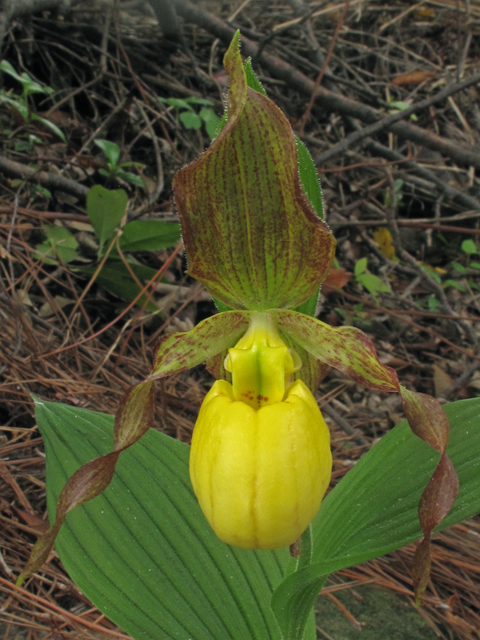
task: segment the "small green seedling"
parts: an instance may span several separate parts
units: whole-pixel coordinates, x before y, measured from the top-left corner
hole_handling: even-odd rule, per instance
[[[19,189],[22,187],[29,191],[30,197],[34,198],[37,197],[42,197],[48,199],[52,198],[52,193],[46,188],[41,185],[33,183],[27,183],[22,179],[11,179],[9,182],[10,187],[13,189]],[[38,167],[30,165],[30,167],[35,169]]]
[[[451,263],[454,270],[461,275],[465,275],[467,274],[467,270],[465,266],[460,263],[456,261],[452,261],[452,263]]]
[[[476,254],[480,253],[473,239],[465,239],[461,245],[461,249],[465,255],[466,265],[461,263],[457,261],[452,261],[451,265],[454,270],[461,275],[466,276],[468,272],[467,267],[480,270],[480,263],[475,261],[471,261],[471,257]]]
[[[35,145],[43,145],[44,143],[39,137],[33,134],[28,134],[25,139],[19,140],[14,143],[14,150],[18,152],[29,152],[33,150]],[[3,132],[8,135],[6,131]]]
[[[44,87],[30,78],[25,72],[19,75],[8,61],[4,60],[0,62],[0,70],[6,73],[22,84],[22,94],[13,94],[2,89],[0,92],[0,102],[7,104],[14,108],[20,115],[26,124],[35,121],[40,122],[54,133],[64,142],[67,142],[63,133],[53,122],[31,111],[28,98],[34,94],[41,94],[50,95],[55,91],[50,87]]]
[[[72,261],[78,259],[79,256],[77,252],[78,242],[68,229],[59,225],[49,225],[45,224],[43,228],[46,238],[43,242],[37,245],[34,257],[43,261],[44,263],[53,265],[58,263],[59,259],[62,263],[67,264]]]
[[[148,312],[157,313],[162,309],[145,295],[138,298],[140,291],[139,283],[143,284],[156,277],[156,270],[140,264],[130,257],[127,258],[128,265],[121,259],[115,247],[112,247],[107,260],[96,277],[96,283],[114,295],[129,301],[137,299],[137,303],[145,308]],[[99,241],[98,260],[102,257],[105,247],[113,241],[126,215],[128,196],[123,189],[111,191],[99,185],[95,185],[87,194],[87,213]],[[122,225],[119,237],[119,247],[121,252],[142,251],[156,251],[175,246],[180,238],[180,224],[157,220],[134,220]],[[92,276],[97,269],[93,266],[81,269],[85,275]]]
[[[461,249],[465,255],[466,266],[458,261],[452,261],[451,266],[456,272],[462,276],[467,276],[468,272],[467,267],[480,270],[480,262],[471,261],[471,257],[476,254],[480,253],[473,239],[465,239],[461,245]],[[465,286],[454,280],[450,279],[444,282],[444,287],[452,286],[463,293],[466,292]],[[470,287],[474,289],[478,289],[478,285],[470,279],[467,281]]]
[[[427,302],[428,308],[430,311],[435,313],[438,312],[441,306],[441,303],[436,296],[432,294],[433,295],[430,295]]]
[[[476,269],[480,269],[480,262],[470,261],[471,257],[476,254],[477,255],[480,253],[473,239],[467,239],[462,242],[461,247],[462,251],[467,255],[467,263],[469,267]]]
[[[465,287],[456,281],[451,279],[448,279],[442,282],[442,278],[438,271],[430,266],[423,263],[419,263],[422,269],[436,282],[444,288],[452,286],[462,292],[465,292]],[[433,296],[433,301],[431,297],[428,301],[428,305],[431,310],[436,310],[437,303],[440,304],[437,299]],[[458,263],[454,263],[458,265],[458,272],[462,274],[466,273],[466,269]],[[445,273],[444,270],[440,270],[442,274]],[[436,308],[434,309],[432,308],[432,304]]]
[[[468,255],[478,254],[479,252],[475,243],[473,239],[467,239],[462,242],[461,247],[462,251]]]
[[[389,102],[391,109],[389,110],[389,114],[399,113],[397,112],[402,111],[403,111],[411,107],[412,105],[407,102],[401,101],[391,101]],[[410,119],[415,122],[419,121],[418,120],[417,116],[415,114],[411,114]]]
[[[123,170],[127,167],[136,167],[140,169],[144,168],[143,163],[134,162],[130,161],[130,162],[119,163],[120,153],[120,148],[116,143],[106,140],[96,140],[95,143],[105,154],[107,158],[107,169],[100,168],[98,172],[109,180],[116,179],[121,179],[131,184],[141,187],[145,186],[143,179],[139,176],[133,173]]]
[[[172,98],[162,98],[158,97],[159,101],[176,109],[180,120],[187,130],[199,130],[204,123],[206,131],[210,138],[214,138],[216,134],[217,129],[220,119],[211,107],[214,103],[207,99],[192,97],[184,99]],[[198,114],[197,114],[191,105],[198,105],[203,107]]]
[[[87,213],[99,241],[98,258],[102,255],[105,243],[113,239],[114,235],[122,220],[126,215],[126,211],[128,200],[126,192],[122,189],[111,191],[106,189],[100,185],[96,185],[89,190],[87,197]]]
[[[460,291],[460,292],[465,293],[465,287],[461,284],[455,280],[449,279],[447,279],[443,284],[444,287],[453,287]]]
[[[353,306],[353,310],[350,312],[338,307],[335,307],[335,311],[344,319],[344,324],[350,326],[356,326],[364,330],[368,330],[373,325],[372,321],[368,320],[368,312],[363,311],[363,303],[359,303]]]
[[[91,277],[95,274],[96,283],[114,295],[129,301],[135,300],[149,312],[157,313],[161,310],[158,304],[145,295],[138,298],[141,289],[139,285],[154,279],[157,275],[156,269],[138,263],[131,255],[122,260],[115,244],[111,245],[118,233],[120,252],[125,253],[137,251],[158,251],[175,246],[180,240],[180,224],[158,220],[133,220],[121,226],[126,216],[128,197],[125,191],[121,189],[111,191],[98,184],[89,190],[87,197],[87,214],[99,243],[97,261],[87,260],[77,252],[78,242],[68,229],[60,225],[43,225],[45,240],[35,247],[34,257],[50,265],[67,264],[73,261],[90,263],[84,266],[70,266],[72,271]],[[98,272],[98,264],[103,260],[103,267]],[[109,246],[109,255],[104,258]]]
[[[441,276],[439,274],[436,270],[429,265],[425,264],[426,263],[419,262],[420,267],[434,279],[438,284],[442,284]]]
[[[366,272],[367,266],[367,258],[360,258],[355,265],[354,269],[355,281],[363,286],[374,298],[377,303],[378,301],[378,295],[381,293],[388,293],[391,291],[390,286],[377,276]]]
[[[109,190],[100,185],[96,185],[90,189],[87,195],[87,213],[99,242],[98,258],[100,259],[107,244],[113,240],[117,231],[121,227],[121,234],[119,238],[119,245],[122,252],[141,251],[159,251],[176,245],[180,239],[180,224],[156,220],[133,220],[120,226],[126,215],[128,197],[124,189]],[[114,250],[111,255],[116,255]]]

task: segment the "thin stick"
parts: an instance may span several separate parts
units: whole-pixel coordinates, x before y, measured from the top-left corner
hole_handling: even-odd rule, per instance
[[[308,104],[303,116],[302,116],[298,135],[301,137],[304,133],[305,126],[310,116],[319,86],[327,69],[329,63],[332,56],[334,47],[338,38],[340,30],[343,24],[349,5],[349,0],[344,3],[342,11],[337,21],[335,32],[330,42],[327,54],[323,62],[322,67],[318,76]]]
[[[397,122],[389,126],[390,131],[403,138],[437,151],[457,162],[474,166],[480,170],[480,154],[470,145],[461,145],[412,124],[404,122]],[[384,115],[379,111],[367,105],[328,90],[320,86],[315,95],[315,99],[324,109],[356,118],[368,123],[375,122]],[[235,33],[235,29],[210,13],[196,6],[188,0],[176,0],[176,9],[178,14],[186,20],[203,27],[212,34],[229,43]],[[271,74],[274,78],[283,80],[292,88],[311,96],[314,88],[314,82],[288,63],[264,51],[261,57],[262,64]],[[258,45],[243,35],[242,40],[242,53],[254,57],[258,50]]]
[[[110,635],[123,640],[132,640],[131,637],[121,633],[79,618],[79,617],[44,599],[37,596],[26,589],[18,586],[5,579],[0,577],[0,583],[14,591],[20,597],[25,597],[38,603],[40,607],[49,612],[53,611],[66,617],[73,621],[78,622],[90,629]]]
[[[315,158],[314,162],[316,166],[324,163],[336,156],[344,153],[354,145],[357,144],[364,139],[389,128],[391,125],[408,118],[412,115],[442,101],[467,88],[480,82],[480,73],[478,73],[462,81],[450,84],[436,94],[418,102],[407,108],[390,115],[382,118],[378,121],[350,134],[340,142]]]

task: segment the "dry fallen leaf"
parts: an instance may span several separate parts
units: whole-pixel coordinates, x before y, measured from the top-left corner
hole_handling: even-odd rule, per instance
[[[383,227],[379,227],[374,233],[374,240],[379,246],[381,252],[387,259],[392,260],[396,259],[395,249],[393,245],[392,237],[389,230]]]
[[[434,9],[423,7],[420,8],[416,10],[415,9],[414,14],[413,14],[415,18],[428,18],[432,19],[436,17],[436,13]]]
[[[433,71],[423,71],[415,71],[408,73],[402,74],[394,78],[390,83],[393,86],[416,85],[420,84],[426,80],[437,77],[437,73]]]
[[[442,397],[445,391],[450,387],[452,383],[452,379],[441,367],[436,364],[433,365],[434,377],[435,397],[437,398]]]
[[[322,286],[322,293],[328,293],[339,288],[343,288],[350,280],[353,276],[353,274],[343,269],[332,268]]]

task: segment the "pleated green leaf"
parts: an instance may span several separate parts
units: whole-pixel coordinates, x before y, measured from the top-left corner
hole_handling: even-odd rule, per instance
[[[272,593],[281,581],[290,556],[287,549],[257,552],[229,547],[216,538],[202,514],[192,491],[188,475],[189,447],[163,434],[151,430],[137,443],[121,454],[112,483],[103,494],[84,506],[69,513],[56,542],[56,549],[65,567],[77,585],[102,612],[137,640],[191,639],[196,640],[280,640],[281,636],[270,605]],[[53,519],[56,501],[64,483],[80,465],[111,450],[113,434],[113,417],[64,405],[36,400],[37,421],[45,442],[47,471],[47,496],[49,515]]]
[[[385,436],[355,465],[325,499],[313,523],[313,551],[310,565],[289,576],[275,592],[272,605],[286,640],[298,640],[302,637],[305,621],[320,589],[328,574],[388,553],[421,538],[422,534],[417,514],[420,497],[440,457],[438,453],[412,433],[405,420]],[[447,452],[458,474],[460,487],[456,503],[436,530],[441,530],[475,514],[480,510],[480,398],[443,405],[450,422],[450,437]]]

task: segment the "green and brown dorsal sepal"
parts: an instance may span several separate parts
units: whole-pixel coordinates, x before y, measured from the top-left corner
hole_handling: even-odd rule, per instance
[[[238,31],[225,56],[224,63],[230,77],[230,88],[228,96],[228,120],[218,136],[200,157],[177,174],[173,185],[188,261],[189,274],[201,281],[215,298],[235,309],[265,310],[272,308],[294,308],[312,296],[326,277],[334,257],[335,241],[327,226],[317,215],[300,184],[295,137],[287,118],[271,100],[248,86],[239,50],[239,35]]]

